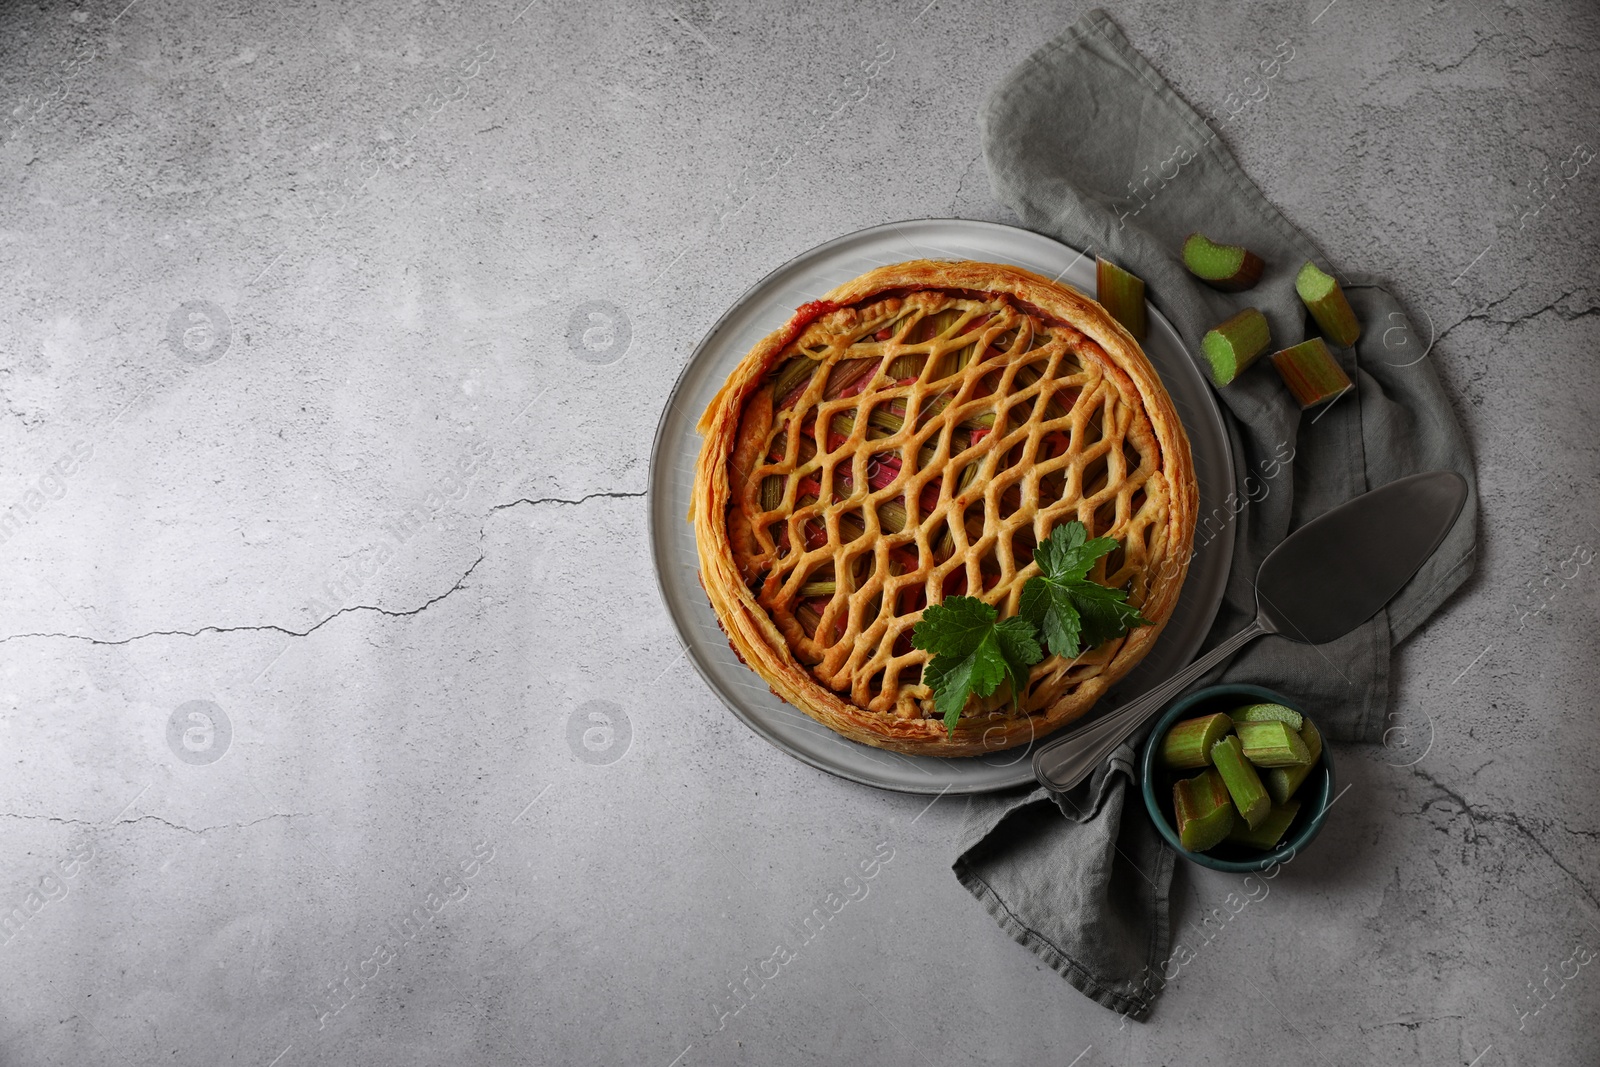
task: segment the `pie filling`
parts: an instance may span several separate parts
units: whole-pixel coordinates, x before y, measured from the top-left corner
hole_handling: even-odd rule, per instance
[[[938,717],[920,672],[928,654],[911,647],[911,631],[927,604],[961,594],[976,595],[1013,615],[1037,545],[1056,525],[1076,518],[1095,536],[1112,536],[1122,543],[1089,574],[1094,581],[1128,590],[1130,604],[1142,605],[1152,576],[1149,561],[1163,555],[1168,496],[1160,446],[1133,385],[1087,335],[1006,294],[929,288],[888,291],[851,306],[810,306],[744,405],[730,465],[728,531],[738,572],[798,659],[819,683],[859,707],[905,719]],[[1053,656],[1036,666],[1015,707],[1024,714],[1047,706],[1069,688],[1105,669],[1125,640],[1120,637],[1067,662]],[[985,709],[1005,714],[1014,702],[1001,691]]]

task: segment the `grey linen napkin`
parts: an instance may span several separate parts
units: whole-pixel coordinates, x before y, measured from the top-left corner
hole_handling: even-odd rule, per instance
[[[1262,309],[1277,348],[1315,335],[1294,289],[1295,273],[1308,258],[1333,271],[1325,255],[1274,208],[1240,169],[1217,135],[1133,48],[1104,11],[1092,11],[1006,76],[985,103],[980,120],[993,189],[1026,225],[1144,277],[1149,298],[1174,325],[1198,360],[1203,332],[1247,305]],[[1196,545],[1236,522],[1231,575],[1207,648],[1241,628],[1254,616],[1253,578],[1264,556],[1295,527],[1366,490],[1418,471],[1450,467],[1467,478],[1473,495],[1443,546],[1383,613],[1337,642],[1313,647],[1270,637],[1255,642],[1205,680],[1259,683],[1304,700],[1331,741],[1378,742],[1388,702],[1390,648],[1415,630],[1471,573],[1476,555],[1476,481],[1466,440],[1419,338],[1396,299],[1369,277],[1336,272],[1364,328],[1355,349],[1334,350],[1357,387],[1335,402],[1303,414],[1266,358],[1217,393],[1227,414],[1238,487],[1227,507],[1200,517]],[[1130,743],[1074,791],[975,800],[969,808],[954,872],[1004,929],[1098,1003],[1142,1021],[1162,986],[1170,943],[1168,901],[1176,856],[1153,831],[1136,787],[1135,750]],[[1193,279],[1181,263],[1181,242],[1193,231],[1255,250],[1268,264],[1259,285],[1243,293],[1222,294]]]

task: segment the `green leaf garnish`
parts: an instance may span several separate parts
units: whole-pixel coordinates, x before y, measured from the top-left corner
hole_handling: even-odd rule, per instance
[[[972,596],[956,596],[925,609],[911,636],[914,647],[934,654],[923,670],[922,681],[935,691],[935,709],[943,714],[947,732],[952,732],[970,696],[986,697],[993,694],[1002,681],[1010,681],[1014,700],[1025,686],[1029,667],[1044,658],[1032,623],[1018,616],[997,622],[997,609]]]
[[[1149,622],[1126,599],[1126,591],[1102,586],[1086,577],[1097,561],[1118,546],[1118,540],[1104,537],[1089,540],[1083,523],[1071,521],[1057,527],[1034,553],[1042,574],[1030,578],[1021,591],[1019,616],[999,621],[997,609],[973,596],[957,596],[926,608],[912,632],[913,647],[933,654],[923,668],[922,681],[934,691],[935,709],[943,715],[947,732],[952,732],[970,696],[991,696],[1002,682],[1009,681],[1014,701],[1019,700],[1028,678],[1028,668],[1045,657],[1040,638],[1051,654],[1069,658]]]
[[[1045,541],[1039,544],[1034,555],[1042,574],[1029,578],[1020,597],[1020,616],[1036,626],[1051,654],[1071,658],[1112,638],[1123,636],[1132,628],[1149,624],[1138,609],[1126,603],[1126,590],[1109,588],[1086,578],[1095,562],[1119,546],[1115,539],[1104,537],[1088,540],[1086,529],[1081,522],[1071,521],[1056,527]]]

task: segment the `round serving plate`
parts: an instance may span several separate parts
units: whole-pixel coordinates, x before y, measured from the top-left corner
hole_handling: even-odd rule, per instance
[[[1095,259],[1049,238],[1014,227],[967,220],[924,219],[867,228],[819,245],[772,272],[746,292],[710,331],[685,365],[662,415],[652,450],[649,505],[650,533],[659,586],[690,660],[719,698],[752,729],[783,751],[817,768],[863,784],[904,792],[974,794],[1031,783],[1031,752],[1044,739],[983,757],[947,758],[903,755],[849,741],[781,700],[732,651],[699,584],[695,537],[687,516],[696,461],[702,443],[694,424],[735,366],[761,338],[786,323],[795,309],[838,285],[879,266],[914,259],[971,260],[1015,265],[1095,293]],[[1232,515],[1225,499],[1236,483],[1222,414],[1207,382],[1171,324],[1152,308],[1144,348],[1171,396],[1191,442],[1202,515]],[[1139,665],[1097,704],[1103,710],[1137,696],[1191,661],[1210,627],[1223,594],[1235,535],[1231,520],[1197,547],[1180,600],[1159,640]]]

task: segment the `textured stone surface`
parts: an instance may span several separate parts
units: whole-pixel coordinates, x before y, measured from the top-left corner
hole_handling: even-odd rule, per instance
[[[1248,4],[1125,3],[1112,14],[1199,110],[1227,114],[1226,141],[1270,197],[1345,266],[1384,275],[1435,337],[1428,354],[1458,399],[1482,469],[1484,540],[1478,577],[1401,652],[1391,747],[1337,752],[1345,794],[1319,843],[1216,933],[1200,932],[1237,883],[1187,870],[1176,935],[1193,949],[1148,1026],[1120,1025],[1006,938],[948,874],[960,803],[881,794],[812,772],[734,721],[687,666],[656,594],[643,529],[648,450],[665,393],[698,338],[751,281],[820,240],[901,216],[1007,217],[991,200],[973,115],[993,79],[1082,12],[1071,3],[715,4],[236,4],[96,2],[7,6],[0,16],[0,453],[0,504],[24,519],[0,541],[0,915],[22,915],[0,952],[0,1063],[922,1063],[1592,1063],[1600,968],[1576,962],[1600,947],[1595,638],[1600,619],[1594,219],[1600,172],[1573,152],[1596,147],[1598,17],[1587,2]],[[875,877],[791,959],[773,951],[865,862]],[[1295,56],[1262,93],[1246,76],[1285,41]],[[396,925],[433,889],[437,914],[419,928]],[[588,300],[621,308],[611,320],[572,316]]]

